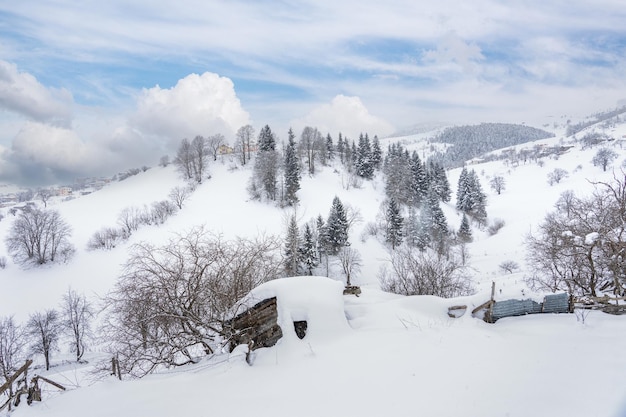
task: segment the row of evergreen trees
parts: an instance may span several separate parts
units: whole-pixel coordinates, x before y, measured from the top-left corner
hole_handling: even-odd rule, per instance
[[[295,214],[290,217],[284,246],[285,264],[285,272],[287,276],[304,275],[312,275],[316,267],[330,256],[338,255],[342,248],[349,246],[348,234],[349,226],[346,208],[339,198],[335,195],[326,221],[320,213],[314,222],[305,224],[301,233]]]

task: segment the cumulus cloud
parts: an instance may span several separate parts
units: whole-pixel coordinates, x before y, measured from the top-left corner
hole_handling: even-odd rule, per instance
[[[336,134],[340,132],[344,135],[350,138],[356,138],[361,133],[367,133],[371,136],[376,135],[383,137],[394,132],[393,126],[383,119],[369,113],[368,109],[364,105],[359,97],[351,97],[342,95],[338,95],[328,104],[324,104],[314,109],[307,115],[301,119],[294,121],[293,125],[299,128],[306,126],[317,127],[321,132],[326,133]]]
[[[227,136],[232,136],[239,127],[249,123],[249,114],[243,109],[235,91],[233,83],[230,79],[213,73],[206,72],[201,75],[191,74],[181,80],[173,87],[169,89],[164,89],[158,86],[148,89],[144,89],[138,100],[136,113],[131,119],[131,123],[143,132],[154,135],[180,138],[201,135],[207,136],[216,133],[221,133]]]
[[[64,89],[46,88],[33,75],[19,71],[15,64],[0,60],[0,108],[23,115],[35,121],[52,123],[67,127],[71,123],[73,98],[70,92]]]

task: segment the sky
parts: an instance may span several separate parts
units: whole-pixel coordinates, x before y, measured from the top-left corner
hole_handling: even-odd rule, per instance
[[[156,164],[162,155],[172,155],[181,138],[222,133],[232,142],[237,128],[249,123],[258,131],[267,123],[282,141],[290,126],[298,133],[306,126],[314,126],[336,138],[339,132],[354,139],[361,131],[383,137],[419,124],[435,122],[454,123],[504,122],[538,124],[587,115],[626,103],[626,10],[619,0],[580,1],[536,0],[509,2],[494,0],[425,2],[421,1],[251,1],[117,1],[23,0],[19,2],[0,1],[0,182],[32,186],[72,182],[75,177],[110,174],[129,168]]]

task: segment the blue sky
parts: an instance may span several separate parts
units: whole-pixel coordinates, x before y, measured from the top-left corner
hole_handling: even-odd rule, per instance
[[[578,117],[626,103],[626,9],[619,0],[579,1],[552,1],[444,0],[437,2],[394,0],[384,1],[212,1],[182,0],[175,3],[159,1],[120,1],[25,0],[0,4],[0,182],[51,182],[74,175],[153,163],[158,154],[171,152],[180,138],[221,128],[229,138],[241,123],[251,123],[258,129],[267,122],[279,135],[291,125],[297,130],[312,124],[332,134],[365,131],[383,136],[415,124],[436,121],[463,123],[490,121],[545,123],[551,117]]]

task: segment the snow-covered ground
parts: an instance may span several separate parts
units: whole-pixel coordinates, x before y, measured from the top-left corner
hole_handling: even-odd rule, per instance
[[[300,225],[320,215],[327,217],[334,195],[359,212],[362,219],[351,231],[350,240],[363,257],[363,269],[352,281],[364,288],[361,297],[341,296],[342,278],[338,273],[328,278],[288,278],[268,283],[256,291],[279,295],[279,314],[285,336],[275,347],[257,350],[253,367],[246,364],[242,350],[204,360],[199,364],[149,376],[139,380],[95,379],[89,368],[103,355],[95,344],[88,354],[89,363],[78,367],[61,361],[70,357],[65,346],[53,357],[54,369],[44,374],[73,388],[61,394],[52,389],[45,391],[43,402],[17,408],[14,416],[110,416],[229,415],[316,416],[323,415],[364,416],[396,415],[461,416],[626,416],[626,319],[592,311],[583,321],[576,314],[531,316],[503,319],[491,325],[466,315],[454,320],[447,316],[447,306],[464,303],[470,308],[488,300],[492,281],[496,283],[496,299],[520,298],[532,295],[524,283],[526,273],[524,237],[538,225],[562,192],[569,189],[580,195],[593,191],[592,181],[611,180],[626,158],[626,152],[615,142],[611,145],[620,156],[606,173],[590,163],[597,149],[581,150],[579,144],[559,158],[511,166],[499,161],[473,165],[488,196],[487,211],[490,219],[501,218],[506,224],[494,237],[476,229],[469,248],[476,295],[450,300],[427,296],[405,297],[380,292],[377,273],[389,256],[383,245],[363,232],[369,222],[374,222],[384,198],[384,184],[378,179],[363,182],[363,187],[346,189],[346,177],[331,167],[322,168],[314,177],[303,177],[296,216]],[[245,187],[252,171],[247,167],[234,169],[227,159],[210,165],[211,179],[199,186],[180,211],[161,226],[144,226],[125,243],[110,251],[86,251],[86,242],[95,231],[115,224],[118,213],[127,206],[141,206],[166,198],[172,187],[184,184],[173,167],[156,167],[89,195],[53,205],[73,228],[72,240],[78,251],[70,263],[23,271],[11,262],[0,273],[0,316],[12,315],[21,323],[32,313],[57,306],[69,286],[95,300],[112,287],[128,254],[129,245],[143,240],[158,244],[174,234],[201,224],[229,238],[237,236],[254,237],[261,233],[285,235],[287,218],[295,212],[249,200]],[[304,315],[310,320],[307,335],[302,341],[286,330],[291,321]],[[570,173],[561,183],[549,186],[546,175],[559,166]],[[459,228],[460,218],[452,203],[443,207],[451,228]],[[487,184],[495,174],[506,179],[506,189],[498,196]],[[498,265],[507,259],[517,262],[521,268],[512,275],[501,271]],[[7,213],[0,223],[0,237],[3,241],[13,219]],[[616,138],[626,136],[626,125],[619,125],[610,134]],[[454,192],[460,169],[447,173]],[[541,142],[559,144],[559,137]],[[0,256],[8,256],[2,243]]]

